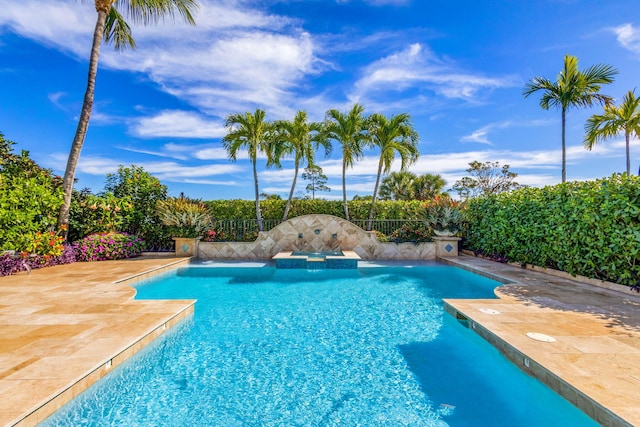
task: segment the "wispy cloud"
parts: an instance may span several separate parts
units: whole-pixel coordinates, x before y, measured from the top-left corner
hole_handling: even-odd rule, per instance
[[[223,136],[227,133],[220,120],[210,120],[196,113],[183,111],[173,111],[163,111],[156,116],[140,118],[132,127],[131,131],[136,135],[142,137],[168,137],[191,138],[198,138],[211,139]]]
[[[472,132],[471,134],[463,136],[460,140],[462,142],[475,142],[488,145],[493,145],[493,142],[489,140],[489,133],[498,129],[504,129],[514,127],[521,127],[542,126],[554,122],[550,120],[530,120],[526,121],[504,121],[492,123],[477,129]]]
[[[399,92],[409,89],[415,89],[435,93],[447,98],[462,99],[469,101],[475,101],[480,91],[514,86],[518,80],[513,76],[496,77],[488,77],[459,69],[454,63],[439,57],[427,47],[420,44],[415,43],[398,52],[381,59],[371,64],[364,69],[361,77],[355,84],[356,91],[351,95],[354,100],[374,96],[376,92],[394,91]]]
[[[640,30],[629,23],[627,23],[614,28],[613,30],[617,37],[617,41],[621,46],[637,55],[640,55]]]

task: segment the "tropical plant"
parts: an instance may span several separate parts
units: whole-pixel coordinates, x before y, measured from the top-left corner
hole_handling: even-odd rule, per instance
[[[106,44],[113,42],[115,49],[135,48],[135,44],[131,30],[122,13],[133,22],[145,25],[163,20],[167,16],[173,18],[177,12],[187,23],[195,24],[192,13],[199,6],[195,0],[94,0],[97,17],[93,37],[86,88],[77,128],[74,137],[68,159],[63,180],[64,200],[58,215],[58,226],[66,226],[68,222],[76,168],[85,139],[93,105],[99,56],[102,39]]]
[[[578,57],[564,55],[564,66],[555,83],[546,78],[537,76],[531,79],[525,87],[523,94],[526,97],[538,91],[544,92],[539,102],[542,109],[547,110],[551,107],[561,108],[562,118],[562,182],[566,182],[566,145],[565,141],[566,111],[572,107],[591,107],[595,102],[607,105],[611,102],[612,97],[598,93],[603,85],[613,82],[615,76],[618,72],[614,67],[603,64],[591,66],[583,71],[578,70]]]
[[[279,160],[284,156],[292,156],[294,161],[294,176],[282,220],[283,222],[287,220],[298,176],[299,168],[301,162],[306,162],[309,168],[314,165],[315,156],[315,152],[321,144],[325,150],[325,155],[329,155],[331,150],[331,146],[323,133],[323,123],[311,122],[307,122],[307,113],[304,111],[298,111],[293,121],[279,121],[275,122],[275,135],[274,160],[279,166]]]
[[[386,239],[386,241],[397,243],[412,243],[416,244],[425,242],[429,242],[433,241],[430,228],[421,222],[411,222],[403,225],[391,233]]]
[[[413,126],[409,114],[403,113],[388,118],[381,114],[375,113],[369,117],[369,133],[372,145],[379,148],[380,153],[375,184],[368,217],[367,230],[371,230],[376,199],[382,173],[388,174],[390,171],[397,152],[400,157],[401,161],[401,171],[403,171],[417,160],[419,156],[418,143],[418,135]]]
[[[621,133],[624,133],[626,146],[626,173],[630,175],[630,137],[634,137],[638,138],[640,135],[640,98],[636,97],[634,91],[630,90],[623,98],[622,103],[617,107],[613,105],[605,105],[603,114],[593,116],[589,118],[585,127],[586,132],[584,144],[587,149],[592,150],[596,143],[602,140],[614,137]]]
[[[425,225],[429,226],[433,230],[436,235],[453,235],[459,231],[462,223],[462,205],[457,201],[452,200],[450,197],[438,195],[430,201],[426,202],[423,206],[423,210],[419,213],[419,217]]]
[[[235,162],[237,159],[237,155],[241,148],[246,148],[251,162],[253,170],[255,194],[255,208],[259,231],[263,231],[263,223],[260,205],[260,194],[258,181],[257,164],[257,158],[259,153],[263,153],[267,154],[269,164],[273,164],[273,145],[270,144],[272,136],[273,125],[269,122],[265,120],[265,112],[260,109],[256,109],[255,113],[247,112],[243,114],[239,113],[232,114],[227,117],[225,123],[228,132],[223,139],[222,143],[227,152],[230,159]]]
[[[198,200],[192,200],[182,196],[177,198],[170,198],[163,200],[158,200],[156,206],[156,211],[163,225],[167,226],[176,237],[199,237],[213,225],[213,219],[206,205]]]
[[[326,186],[327,180],[327,176],[323,174],[322,168],[318,166],[310,166],[305,168],[303,174],[301,175],[303,180],[311,181],[305,188],[307,192],[311,192],[312,196],[311,199],[315,201],[315,193],[324,191],[325,192],[330,192],[332,189]]]
[[[370,137],[368,133],[368,126],[367,119],[363,116],[364,108],[362,105],[356,103],[348,113],[344,113],[334,109],[329,110],[326,114],[325,128],[327,133],[327,138],[338,142],[342,148],[342,174],[343,206],[345,219],[349,220],[349,214],[346,191],[346,170],[354,165],[356,161],[363,157],[365,146],[370,143]]]
[[[72,241],[74,241],[93,233],[121,231],[122,227],[129,215],[134,211],[134,207],[129,197],[118,198],[111,193],[107,193],[100,195],[93,195],[86,189],[79,192],[74,192],[74,197],[72,203],[70,213],[69,224],[70,228],[68,236]]]
[[[470,167],[466,171],[470,176],[464,177],[460,180],[455,182],[452,189],[456,191],[464,200],[481,195],[498,194],[503,192],[522,188],[522,186],[513,180],[517,177],[517,173],[510,171],[507,164],[500,166],[499,162],[488,162],[481,163],[477,161],[469,163]]]

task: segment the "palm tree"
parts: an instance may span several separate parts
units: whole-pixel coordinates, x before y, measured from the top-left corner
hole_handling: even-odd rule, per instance
[[[342,176],[343,202],[345,219],[350,220],[349,216],[346,192],[346,172],[347,168],[353,167],[354,163],[362,158],[365,145],[369,143],[370,139],[367,130],[367,119],[363,116],[364,108],[362,105],[356,103],[348,113],[343,113],[335,109],[327,111],[325,125],[328,139],[333,139],[342,145]]]
[[[376,179],[368,219],[367,230],[371,232],[375,204],[380,180],[382,173],[388,174],[395,158],[396,154],[399,154],[401,161],[401,171],[403,171],[417,160],[419,156],[419,151],[417,146],[418,140],[418,135],[413,126],[409,114],[403,113],[388,118],[381,114],[377,113],[370,116],[369,120],[370,124],[369,131],[371,138],[372,144],[380,149],[380,155],[379,159]]]
[[[294,176],[288,199],[285,208],[282,221],[286,221],[288,216],[297,180],[299,170],[300,162],[305,161],[309,167],[314,166],[315,154],[316,149],[321,145],[325,148],[325,155],[330,155],[331,147],[323,131],[323,124],[316,122],[307,122],[307,113],[304,111],[298,111],[293,121],[279,121],[275,123],[275,134],[274,161],[279,167],[279,161],[283,155],[289,155],[293,156],[294,162]]]
[[[191,13],[199,7],[196,0],[95,0],[95,7],[97,14],[90,57],[87,84],[80,116],[68,159],[63,180],[64,200],[59,212],[58,221],[59,228],[64,229],[68,223],[70,206],[76,168],[85,139],[88,127],[93,104],[100,48],[103,38],[106,44],[113,42],[116,49],[135,48],[135,43],[132,36],[131,29],[120,12],[123,11],[131,21],[145,25],[158,22],[168,16],[173,18],[177,11],[188,24],[196,24]]]
[[[414,198],[418,200],[430,200],[443,192],[446,182],[439,174],[432,174],[426,173],[416,178],[413,182]]]
[[[603,114],[599,115],[594,115],[589,118],[585,127],[586,132],[584,144],[587,149],[591,150],[598,141],[617,136],[619,133],[624,132],[626,145],[626,174],[630,175],[630,157],[629,144],[631,136],[640,137],[640,98],[636,97],[634,91],[630,91],[623,97],[623,101],[619,107],[612,105],[605,105]]]
[[[265,120],[265,112],[260,109],[256,109],[255,113],[247,112],[243,114],[239,113],[231,114],[226,118],[225,125],[228,129],[227,135],[223,138],[222,143],[228,154],[230,160],[236,162],[238,151],[242,148],[246,148],[249,158],[252,163],[254,179],[256,212],[256,216],[258,225],[258,230],[263,232],[263,223],[260,206],[260,196],[257,171],[257,157],[259,153],[266,153],[268,158],[268,163],[273,163],[272,149],[269,142],[273,125]]]
[[[565,132],[566,111],[572,107],[590,107],[596,102],[607,105],[612,101],[611,97],[598,93],[602,85],[613,82],[613,76],[619,72],[614,67],[602,64],[592,66],[583,71],[578,71],[578,58],[565,54],[564,61],[564,66],[555,83],[543,77],[534,77],[525,87],[523,94],[526,97],[537,91],[544,91],[540,101],[540,107],[546,110],[553,106],[562,110],[562,182],[566,182],[566,155]]]
[[[410,200],[414,199],[414,183],[417,177],[414,173],[405,171],[400,172],[392,172],[383,179],[380,188],[380,199],[385,200]]]

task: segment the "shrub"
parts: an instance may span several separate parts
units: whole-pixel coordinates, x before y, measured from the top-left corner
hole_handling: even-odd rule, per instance
[[[133,205],[131,201],[128,197],[119,198],[109,192],[101,195],[93,195],[86,189],[79,192],[74,192],[71,208],[69,240],[74,241],[90,234],[105,232],[121,231],[126,219],[133,211]]]
[[[144,241],[138,237],[125,233],[112,232],[108,233],[98,233],[87,236],[74,244],[77,261],[91,261],[114,260],[129,258],[140,255],[144,248]]]
[[[615,282],[620,284],[635,285],[640,277],[640,177],[614,174],[609,178],[583,182],[570,182],[543,188],[530,188],[469,200],[465,212],[468,222],[465,244],[467,248],[488,256],[498,256],[512,262],[555,268],[573,274]]]
[[[387,237],[389,242],[399,243],[410,242],[415,244],[432,241],[431,234],[431,229],[420,223],[407,223]]]
[[[60,178],[52,175],[50,170],[45,169],[36,164],[29,156],[28,152],[23,150],[21,154],[12,154],[12,148],[13,142],[7,141],[0,132],[0,250],[10,250],[21,251],[30,250],[37,233],[43,233],[55,226],[59,209],[63,201],[63,191]]]
[[[424,206],[419,215],[425,225],[439,232],[446,232],[457,233],[462,222],[462,207],[460,202],[452,200],[448,197],[444,197],[437,195],[432,200],[425,202]]]

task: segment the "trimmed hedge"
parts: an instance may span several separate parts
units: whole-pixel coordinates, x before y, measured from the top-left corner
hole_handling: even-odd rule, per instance
[[[215,219],[244,219],[251,220],[256,218],[255,205],[255,200],[214,200],[205,202]],[[414,200],[412,201],[376,201],[374,213],[374,218],[378,220],[389,220],[400,219],[413,220],[417,217],[417,212],[424,202]],[[323,200],[293,199],[288,218],[311,214],[326,214],[344,218],[343,202],[336,200]],[[264,220],[281,220],[285,210],[286,200],[261,200],[261,211]],[[348,201],[348,205],[350,217],[354,219],[367,219],[371,202],[365,201]]]
[[[468,224],[465,234],[465,247],[483,255],[506,259],[507,261],[553,268],[573,274],[629,285],[636,285],[640,276],[640,177],[625,175],[614,175],[608,178],[584,182],[571,182],[543,188],[527,188],[516,191],[472,199],[467,202],[466,217]]]

